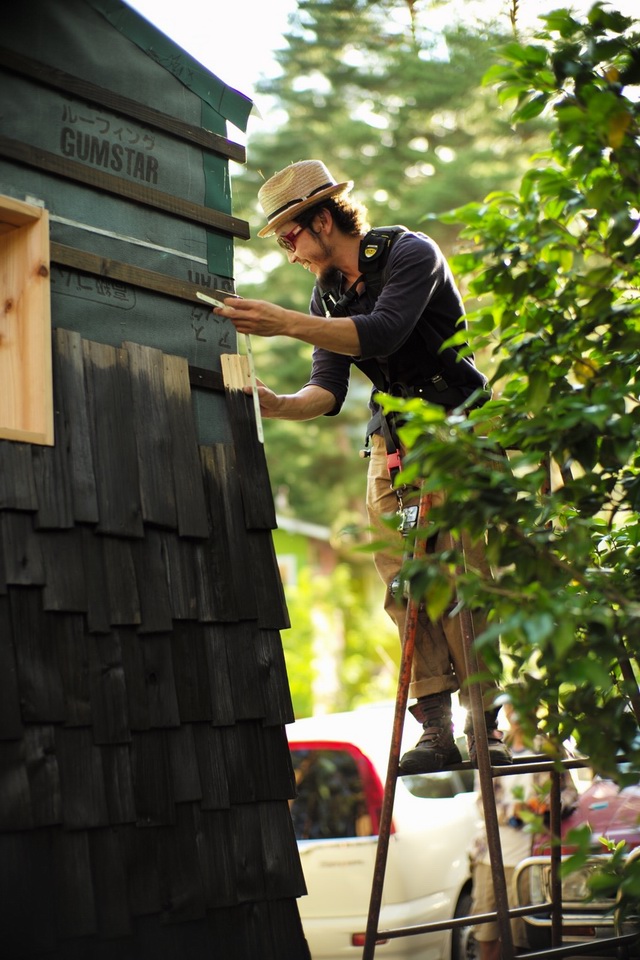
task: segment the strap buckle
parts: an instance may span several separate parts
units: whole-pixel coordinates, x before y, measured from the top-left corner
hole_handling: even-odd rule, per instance
[[[391,478],[394,472],[402,469],[402,462],[399,450],[396,450],[387,454],[387,465]]]

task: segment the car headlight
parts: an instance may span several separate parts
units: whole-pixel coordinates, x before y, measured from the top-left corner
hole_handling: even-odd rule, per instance
[[[564,902],[570,902],[574,903],[583,902],[591,898],[591,892],[589,886],[589,879],[595,872],[597,868],[597,864],[587,864],[565,876],[562,882],[562,893]]]

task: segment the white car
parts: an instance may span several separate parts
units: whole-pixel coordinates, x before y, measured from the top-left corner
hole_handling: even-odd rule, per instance
[[[367,706],[348,713],[326,715],[299,720],[287,728],[299,794],[290,806],[309,895],[299,900],[299,910],[313,960],[343,960],[361,958],[369,907],[380,813],[392,731],[394,706]],[[447,772],[398,778],[378,931],[469,915],[471,885],[468,852],[479,821],[472,771]],[[376,946],[375,955],[384,960],[463,960],[466,953],[467,928],[452,935],[451,929],[389,940]],[[409,714],[404,725],[403,750],[414,746],[420,734],[420,727]]]

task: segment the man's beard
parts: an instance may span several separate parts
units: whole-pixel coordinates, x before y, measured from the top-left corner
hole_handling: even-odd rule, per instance
[[[329,265],[320,272],[318,279],[320,287],[324,292],[339,291],[342,278],[342,274],[336,267]]]

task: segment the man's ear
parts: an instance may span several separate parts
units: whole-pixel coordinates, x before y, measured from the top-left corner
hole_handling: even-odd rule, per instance
[[[317,221],[317,226],[318,232],[322,231],[328,233],[331,231],[333,224],[333,218],[330,211],[326,208],[322,208],[318,213],[314,219]]]

